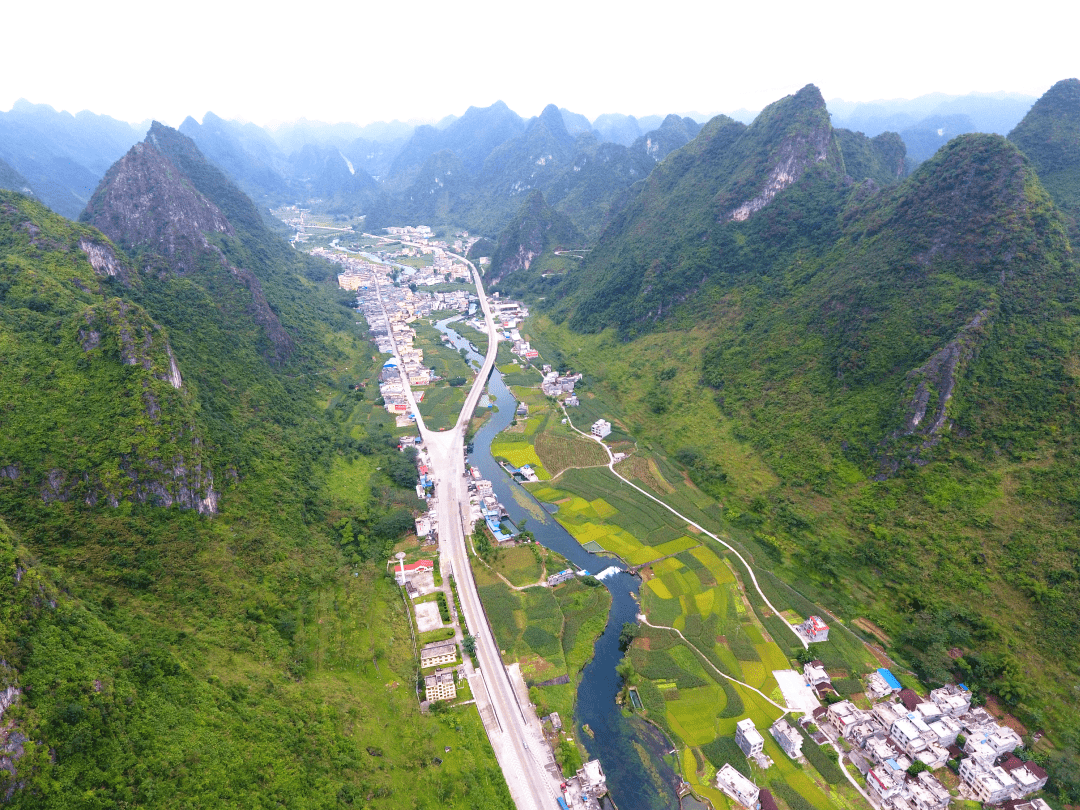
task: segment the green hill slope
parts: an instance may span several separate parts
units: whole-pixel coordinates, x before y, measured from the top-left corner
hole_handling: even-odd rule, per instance
[[[686,472],[722,501],[712,513],[760,562],[847,621],[869,620],[893,652],[931,683],[957,678],[998,697],[1032,729],[1044,730],[1059,797],[1080,796],[1075,767],[1080,721],[1076,706],[1079,613],[1077,486],[1078,269],[1065,221],[1026,155],[1000,136],[966,135],[951,141],[911,176],[888,188],[880,183],[897,176],[904,156],[893,139],[858,140],[830,128],[815,89],[808,88],[767,108],[750,128],[723,118],[708,123],[696,140],[661,163],[607,230],[578,273],[566,279],[565,296],[529,333],[548,359],[590,374],[640,445],[688,462]]]
[[[500,235],[493,253],[489,274],[499,289],[512,294],[519,290],[536,288],[544,283],[543,274],[550,271],[558,275],[563,262],[572,264],[578,260],[574,257],[563,259],[555,255],[555,251],[581,247],[586,239],[574,226],[570,219],[549,206],[540,190],[534,190],[528,197],[515,217]]]
[[[1044,185],[1057,204],[1072,220],[1072,233],[1074,240],[1080,235],[1080,226],[1076,223],[1080,215],[1080,80],[1074,78],[1059,81],[1039,99],[1008,137],[1032,160]]]
[[[509,796],[475,712],[422,717],[416,700],[412,636],[398,590],[379,565],[412,522],[414,467],[359,384],[370,380],[381,364],[330,281],[332,269],[297,253],[267,231],[254,205],[182,135],[159,125],[108,173],[85,216],[110,234],[64,220],[25,198],[4,192],[0,204],[0,514],[0,655],[4,737],[19,744],[0,755],[1,788],[15,807],[288,805],[298,807],[372,806],[510,807]]]

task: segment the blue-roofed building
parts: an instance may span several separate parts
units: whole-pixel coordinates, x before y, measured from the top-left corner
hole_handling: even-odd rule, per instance
[[[903,687],[896,677],[892,674],[890,670],[886,668],[879,668],[877,671],[891,688],[897,691],[901,690]]]
[[[879,668],[878,670],[869,674],[866,680],[866,694],[869,699],[875,700],[900,691],[902,686],[892,673],[886,668]]]

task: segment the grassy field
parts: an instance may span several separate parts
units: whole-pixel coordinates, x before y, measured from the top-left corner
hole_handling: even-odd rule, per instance
[[[544,561],[552,552],[537,544],[523,544],[518,546],[498,550],[498,555],[488,562],[492,569],[503,576],[512,584],[518,586],[534,585],[541,580]]]
[[[425,423],[430,429],[437,430],[448,429],[456,423],[465,400],[465,387],[453,387],[444,384],[427,387],[423,399],[418,405],[420,412],[424,419]]]
[[[556,710],[565,718],[571,718],[578,674],[591,657],[596,638],[604,631],[611,597],[603,587],[590,587],[577,578],[554,588],[538,587],[515,590],[505,584],[483,563],[473,558],[473,568],[480,595],[503,656],[508,663],[517,662],[530,689],[530,695],[542,715]],[[566,568],[569,563],[553,552],[548,552],[548,571]],[[548,686],[534,686],[538,683],[564,676],[570,677],[570,684]],[[504,549],[499,556],[518,560],[517,570],[524,571],[523,554],[511,557]],[[533,554],[529,549],[520,547],[514,550]]]
[[[468,364],[462,357],[458,350],[442,341],[442,333],[425,322],[420,321],[412,324],[416,332],[414,347],[423,351],[424,365],[433,369],[435,374],[444,380],[457,377],[464,377],[471,380],[474,375]]]

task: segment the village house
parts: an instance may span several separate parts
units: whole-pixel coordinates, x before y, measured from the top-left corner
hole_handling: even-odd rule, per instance
[[[409,564],[394,565],[395,575],[400,585],[411,575],[418,573],[432,571],[434,567],[433,561],[428,559],[422,559]]]
[[[763,752],[764,740],[762,736],[757,730],[752,719],[746,718],[736,724],[735,742],[748,758],[755,757]]]
[[[770,728],[770,733],[783,750],[791,759],[796,760],[802,756],[803,737],[795,728],[791,726],[785,718],[781,717]]]
[[[549,576],[547,580],[548,587],[553,587],[569,580],[573,579],[575,575],[573,569],[566,569]]]
[[[1012,777],[1001,767],[992,765],[992,761],[988,761],[980,757],[969,757],[961,760],[959,770],[960,777],[968,786],[982,804],[997,804],[1012,799],[1016,784]]]
[[[716,778],[716,787],[749,810],[755,810],[758,800],[759,791],[756,785],[736,769],[729,763],[725,763],[718,772]]]
[[[828,640],[829,626],[818,616],[811,616],[796,628],[799,633],[810,643],[823,642]]]
[[[901,795],[905,798],[914,810],[946,810],[952,798],[948,790],[930,772],[922,771],[914,778],[908,778],[904,783]]]
[[[878,670],[869,674],[866,681],[866,694],[869,699],[873,700],[877,700],[895,692],[899,692],[903,687],[887,668],[879,668]]]
[[[450,700],[456,698],[456,685],[453,670],[438,670],[434,673],[425,677],[425,696],[427,701]]]
[[[1010,754],[1005,761],[1001,763],[1001,767],[1012,777],[1016,785],[1013,797],[1015,799],[1021,799],[1045,787],[1048,780],[1047,772],[1036,763],[1031,761],[1023,762],[1017,757]]]
[[[958,718],[970,710],[971,692],[964,687],[953,684],[949,684],[940,688],[931,691],[930,698],[939,708],[943,716]]]
[[[955,744],[958,736],[962,730],[960,724],[953,718],[948,716],[944,716],[928,724],[931,732],[933,732],[934,737],[933,741],[942,746],[947,747]]]
[[[611,432],[611,423],[605,420],[601,419],[598,420],[592,425],[591,430],[592,435],[602,439],[609,435]]]
[[[899,718],[894,722],[889,731],[891,737],[900,747],[902,751],[910,757],[914,757],[927,747],[927,742],[923,738],[920,730],[909,716]]]
[[[820,683],[831,683],[831,680],[825,669],[822,661],[818,660],[814,660],[804,665],[803,669],[805,682],[811,686],[815,686]]]
[[[970,754],[978,753],[978,746],[983,745],[992,752],[995,757],[1013,751],[1024,744],[1019,734],[1009,727],[990,722],[976,728],[969,728],[969,734],[965,742],[964,752]]]
[[[867,771],[866,780],[868,791],[872,797],[876,797],[878,802],[882,804],[887,804],[889,800],[900,792],[901,782],[894,771],[887,765],[879,764]]]
[[[421,668],[445,664],[454,664],[457,660],[457,643],[453,640],[434,642],[426,645],[420,650]]]
[[[906,712],[902,710],[902,705],[891,702],[880,702],[873,705],[871,712],[875,718],[885,729],[889,729],[898,718],[906,716]]]
[[[833,704],[826,709],[826,716],[828,720],[840,733],[846,737],[845,730],[854,726],[863,719],[863,713],[848,700],[844,700]]]

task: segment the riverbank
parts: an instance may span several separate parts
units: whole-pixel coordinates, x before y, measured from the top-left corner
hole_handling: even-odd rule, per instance
[[[677,515],[637,491],[607,468],[608,455],[595,441],[590,444],[605,457],[602,464],[557,466],[544,437],[569,428],[539,391],[513,389],[516,397],[531,404],[525,429],[501,435],[492,450],[498,454],[511,446],[521,458],[532,452],[540,464],[556,467],[558,476],[524,487],[543,504],[583,549],[613,556],[642,573],[641,611],[658,627],[642,626],[621,670],[638,689],[642,706],[635,712],[660,727],[678,744],[670,763],[696,794],[716,807],[728,807],[728,801],[715,787],[715,773],[726,762],[751,769],[734,744],[735,723],[749,716],[763,733],[787,708],[772,671],[797,667],[793,659],[802,648],[789,623],[803,619],[767,578],[754,576],[741,556],[701,531],[711,500],[698,491],[694,505],[696,522]],[[787,758],[767,733],[765,749],[775,765],[752,775],[759,784],[781,785],[780,792],[818,809],[862,803],[859,792],[833,768],[823,775],[811,766],[800,767]],[[877,664],[859,640],[838,631],[833,640],[814,649],[845,675],[857,676]],[[668,497],[687,485],[642,452],[625,465],[627,474]],[[603,417],[604,403],[589,396],[589,416]],[[621,435],[618,452],[632,453],[636,446]],[[622,756],[636,755],[641,744],[632,740]],[[567,420],[578,417],[578,409],[567,409]],[[759,579],[765,579],[762,595],[756,589]],[[797,810],[782,798],[777,803]]]
[[[622,657],[619,647],[619,633],[624,623],[634,622],[639,608],[637,600],[640,579],[621,572],[603,579],[603,586],[611,595],[611,606],[604,631],[594,646],[592,657],[582,673],[576,693],[573,721],[576,742],[583,743],[588,755],[600,760],[608,779],[608,787],[614,801],[621,810],[670,810],[680,805],[674,787],[679,778],[667,762],[640,743],[634,745],[639,733],[614,701],[622,683],[615,669]],[[488,392],[502,406],[476,434],[468,463],[479,468],[484,477],[491,480],[496,496],[506,506],[512,520],[519,525],[525,520],[527,527],[539,543],[563,555],[574,567],[596,572],[612,565],[612,559],[589,553],[523,488],[512,481],[490,453],[491,441],[514,420],[514,398],[503,382],[502,374],[496,370],[489,379]],[[595,737],[589,740],[581,729],[587,723],[594,731]],[[649,775],[653,769],[662,777],[658,786]],[[450,340],[462,340],[455,332]]]

